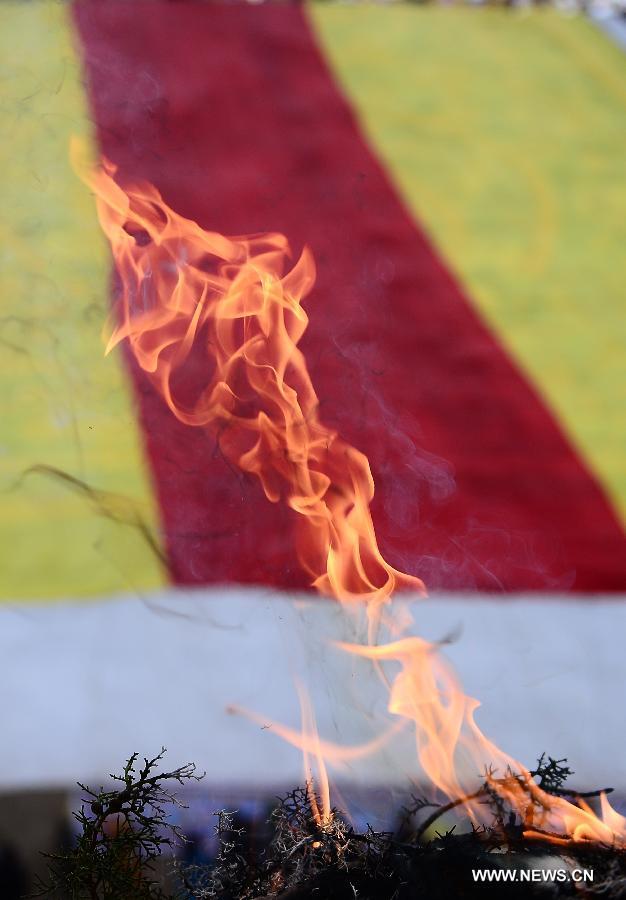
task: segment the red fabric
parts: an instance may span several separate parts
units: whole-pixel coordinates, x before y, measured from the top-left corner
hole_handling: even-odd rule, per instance
[[[287,234],[295,253],[308,242],[318,265],[318,282],[307,304],[312,323],[302,345],[320,398],[323,420],[369,456],[377,488],[373,511],[381,546],[391,564],[423,577],[430,588],[506,590],[624,590],[626,586],[626,537],[599,486],[581,462],[536,393],[512,363],[395,194],[326,67],[300,8],[269,4],[259,7],[186,3],[81,3],[75,7],[99,138],[104,153],[121,167],[122,178],[152,180],[172,207],[209,229],[234,234],[276,230]],[[226,465],[212,437],[179,424],[129,361],[137,392],[141,420],[161,507],[172,577],[177,583],[244,582],[302,588],[307,582],[295,561],[292,512],[266,501],[257,482]],[[197,360],[197,380],[203,382],[203,361]]]

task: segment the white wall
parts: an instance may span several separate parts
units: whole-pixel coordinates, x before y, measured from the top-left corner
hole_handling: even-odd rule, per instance
[[[96,780],[118,767],[131,752],[154,753],[165,743],[173,765],[193,759],[213,782],[295,783],[302,781],[300,753],[266,728],[227,711],[232,703],[259,711],[268,725],[273,719],[299,728],[299,708],[293,681],[295,672],[309,684],[322,737],[342,743],[356,743],[372,738],[386,719],[386,694],[368,661],[359,661],[328,645],[328,639],[352,637],[344,615],[336,605],[313,597],[305,601],[258,589],[214,589],[84,602],[3,605],[0,609],[0,788],[73,783],[77,780]],[[422,635],[434,640],[458,632],[444,653],[454,663],[467,692],[483,701],[476,720],[487,735],[529,766],[541,751],[568,757],[580,789],[610,785],[626,788],[624,693],[626,682],[626,605],[619,599],[483,598],[473,595],[415,601],[413,613]],[[419,777],[409,734],[372,759],[351,766],[339,775],[370,784],[404,781],[405,774]]]

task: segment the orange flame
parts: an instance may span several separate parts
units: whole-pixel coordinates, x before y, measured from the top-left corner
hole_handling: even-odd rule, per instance
[[[369,507],[375,490],[367,458],[319,420],[319,402],[298,344],[309,322],[301,303],[315,281],[314,261],[307,248],[289,272],[284,271],[290,248],[280,233],[229,239],[203,229],[169,209],[152,185],[135,185],[123,191],[113,179],[115,167],[105,162],[101,170],[84,174],[96,194],[100,223],[110,243],[123,289],[112,316],[107,351],[126,338],[141,368],[147,373],[176,417],[186,424],[211,428],[219,437],[221,450],[238,467],[257,476],[269,501],[284,500],[299,516],[298,556],[319,592],[342,599],[367,601],[372,612],[388,601],[399,584],[424,593],[422,580],[398,571],[386,562],[378,547]],[[173,378],[199,343],[205,350],[210,378],[192,407],[177,399]]]
[[[121,282],[121,292],[112,315],[107,352],[126,338],[137,360],[176,417],[186,424],[212,429],[227,459],[258,478],[269,501],[285,501],[297,515],[297,552],[317,591],[367,610],[369,646],[340,644],[347,651],[371,659],[380,669],[389,662],[401,665],[390,686],[389,711],[414,725],[418,758],[432,783],[454,800],[468,794],[467,778],[491,761],[501,776],[486,776],[491,787],[519,813],[530,839],[551,831],[578,840],[609,841],[626,834],[625,821],[602,799],[602,820],[581,800],[578,805],[542,792],[526,769],[487,740],[473,720],[478,702],[466,696],[436,647],[416,637],[402,637],[407,627],[389,602],[400,585],[424,595],[422,580],[392,568],[379,551],[370,509],[375,487],[367,458],[319,420],[317,397],[299,343],[309,322],[301,303],[314,284],[315,268],[307,248],[290,270],[285,270],[290,248],[280,233],[233,238],[206,231],[169,208],[153,186],[141,183],[123,188],[114,180],[116,168],[106,161],[97,171],[80,164],[80,148],[72,147],[77,168],[95,193],[100,223],[109,240]],[[320,824],[329,819],[330,803],[324,757],[341,759],[338,749],[319,739],[308,697],[300,695],[304,729],[300,736],[283,727],[282,735],[305,751],[307,771],[315,767],[322,784],[322,808],[316,811]],[[177,396],[176,377],[198,347],[206,355],[207,381],[193,404]],[[375,643],[381,621],[396,640],[382,646]],[[473,820],[480,820],[480,800],[468,797],[465,806]]]
[[[301,731],[276,722],[268,723],[267,717],[248,709],[234,705],[229,706],[228,711],[234,714],[242,715],[255,722],[265,729],[269,729],[302,752],[305,781],[314,818],[321,828],[332,820],[332,811],[330,799],[330,784],[327,763],[338,766],[370,756],[390,742],[405,726],[405,722],[393,723],[374,738],[366,743],[351,746],[341,745],[320,738],[317,728],[313,707],[308,693],[302,684],[296,678],[296,684],[301,714]],[[319,792],[319,804],[315,791]]]
[[[451,799],[460,801],[473,822],[480,822],[486,792],[476,789],[476,772],[485,771],[483,782],[522,819],[525,837],[560,843],[559,833],[575,841],[626,842],[626,819],[613,810],[605,794],[601,794],[601,819],[580,796],[575,803],[541,789],[525,767],[486,738],[474,720],[474,715],[480,703],[464,693],[451,667],[439,656],[437,647],[417,637],[408,637],[384,645],[368,646],[339,643],[340,647],[350,653],[379,662],[390,661],[400,664],[400,670],[390,685],[388,711],[413,723],[417,754],[424,771],[432,783]]]

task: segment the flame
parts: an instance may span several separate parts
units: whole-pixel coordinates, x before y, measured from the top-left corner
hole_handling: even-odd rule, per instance
[[[391,567],[379,550],[370,510],[375,488],[367,457],[320,421],[318,399],[299,345],[309,320],[301,304],[313,286],[316,267],[306,247],[291,269],[286,266],[291,253],[285,236],[273,233],[231,238],[206,230],[170,209],[152,184],[119,185],[111,162],[94,169],[81,161],[81,148],[74,143],[72,153],[76,168],[95,193],[99,219],[111,246],[121,287],[108,327],[107,352],[126,339],[136,359],[175,416],[187,425],[209,429],[216,437],[225,456],[240,469],[257,476],[269,501],[286,503],[295,513],[297,557],[319,592],[366,611],[369,645],[340,644],[345,651],[373,660],[389,689],[389,712],[414,726],[417,755],[430,781],[453,800],[465,797],[465,808],[476,822],[481,816],[480,792],[468,792],[468,782],[489,762],[496,768],[485,775],[489,786],[519,814],[529,839],[576,840],[611,841],[626,836],[626,823],[603,797],[601,819],[581,799],[576,804],[542,791],[525,768],[490,742],[473,721],[478,702],[465,694],[435,646],[417,637],[405,637],[408,621],[389,603],[399,587],[424,595],[422,580]],[[338,748],[320,740],[309,699],[301,690],[302,733],[274,725],[274,730],[304,750],[306,771],[321,783],[321,808],[314,807],[320,825],[331,816],[326,761],[373,751],[386,736],[360,748]],[[181,390],[186,364],[202,353],[208,376],[199,394],[192,399]],[[395,641],[377,643],[381,624]],[[401,666],[390,682],[385,673],[389,663]]]
[[[370,511],[375,488],[367,458],[319,420],[319,402],[298,344],[309,322],[301,303],[314,284],[315,266],[306,247],[291,270],[284,272],[290,249],[284,235],[268,234],[231,239],[205,230],[171,210],[151,184],[133,185],[124,190],[114,181],[115,167],[106,161],[100,170],[84,170],[74,148],[76,164],[95,193],[100,224],[110,242],[121,284],[121,293],[112,314],[106,353],[126,338],[136,358],[175,416],[185,424],[209,428],[218,436],[221,450],[231,462],[258,478],[269,501],[285,501],[298,516],[298,557],[319,592],[348,601],[366,601],[373,621],[399,585],[424,593],[422,580],[396,570],[385,561],[378,547]],[[208,381],[194,401],[176,395],[176,376],[199,347],[206,355]]]
[[[314,710],[307,691],[302,684],[296,681],[301,713],[301,731],[297,732],[293,729],[274,723],[270,725],[264,723],[261,727],[266,728],[270,727],[285,740],[302,751],[304,776],[307,794],[312,815],[318,826],[323,829],[331,823],[333,816],[330,795],[330,784],[326,763],[326,759],[334,749],[321,740],[317,727]],[[244,715],[260,724],[264,718],[253,712],[233,705],[228,711],[237,714]]]
[[[433,784],[450,798],[463,796],[470,789],[459,780],[459,771],[462,767],[457,757],[464,753],[470,759],[472,776],[484,766],[484,750],[495,765],[509,762],[500,751],[483,737],[473,719],[474,710],[479,706],[478,702],[464,694],[452,670],[438,653],[435,646],[418,637],[408,637],[382,646],[367,646],[341,643],[337,644],[347,652],[377,661],[390,660],[400,663],[400,672],[391,683],[388,707],[389,712],[414,723],[416,751],[424,772]]]
[[[388,712],[413,722],[417,755],[425,773],[433,784],[449,798],[460,801],[472,821],[480,823],[486,791],[476,788],[476,772],[485,769],[484,785],[518,814],[523,824],[525,837],[556,843],[573,841],[624,842],[626,838],[626,819],[612,808],[604,791],[600,796],[602,817],[598,817],[582,796],[574,803],[541,789],[534,780],[532,775],[521,763],[502,751],[484,735],[474,720],[474,715],[480,703],[464,693],[452,669],[439,654],[436,646],[418,637],[411,636],[384,645],[368,646],[338,643],[347,652],[379,662],[390,661],[400,664],[400,670],[390,685]]]
[[[317,728],[314,711],[308,692],[298,679],[295,678],[301,714],[301,731],[276,722],[268,722],[268,718],[252,710],[233,705],[227,709],[231,713],[244,716],[260,725],[263,729],[269,729],[302,752],[304,775],[313,816],[318,825],[323,828],[332,821],[332,808],[330,798],[330,780],[328,774],[328,765],[339,767],[346,763],[369,757],[390,742],[407,725],[404,721],[393,723],[371,740],[362,744],[350,746],[340,745],[320,738]]]
[[[321,741],[318,731],[314,711],[306,688],[298,680],[296,682],[301,712],[301,729],[304,775],[308,798],[313,817],[319,827],[324,828],[330,824],[333,818],[330,797],[330,784]]]

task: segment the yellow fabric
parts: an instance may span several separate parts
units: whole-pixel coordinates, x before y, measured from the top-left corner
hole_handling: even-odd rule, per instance
[[[100,334],[108,302],[110,264],[91,196],[71,170],[67,151],[72,133],[91,140],[82,75],[73,40],[69,3],[0,3],[0,211],[0,398],[0,598],[48,598],[95,594],[155,587],[165,580],[160,561],[144,536],[158,533],[157,516],[143,459],[129,388],[120,357],[104,358]],[[95,497],[66,475],[102,492]],[[40,469],[24,475],[34,465]]]
[[[326,56],[360,117],[364,130],[407,202],[511,353],[530,377],[612,497],[617,508],[626,518],[626,319],[624,312],[626,257],[626,56],[581,16],[569,17],[548,9],[528,11],[438,7],[317,4],[308,8]]]

